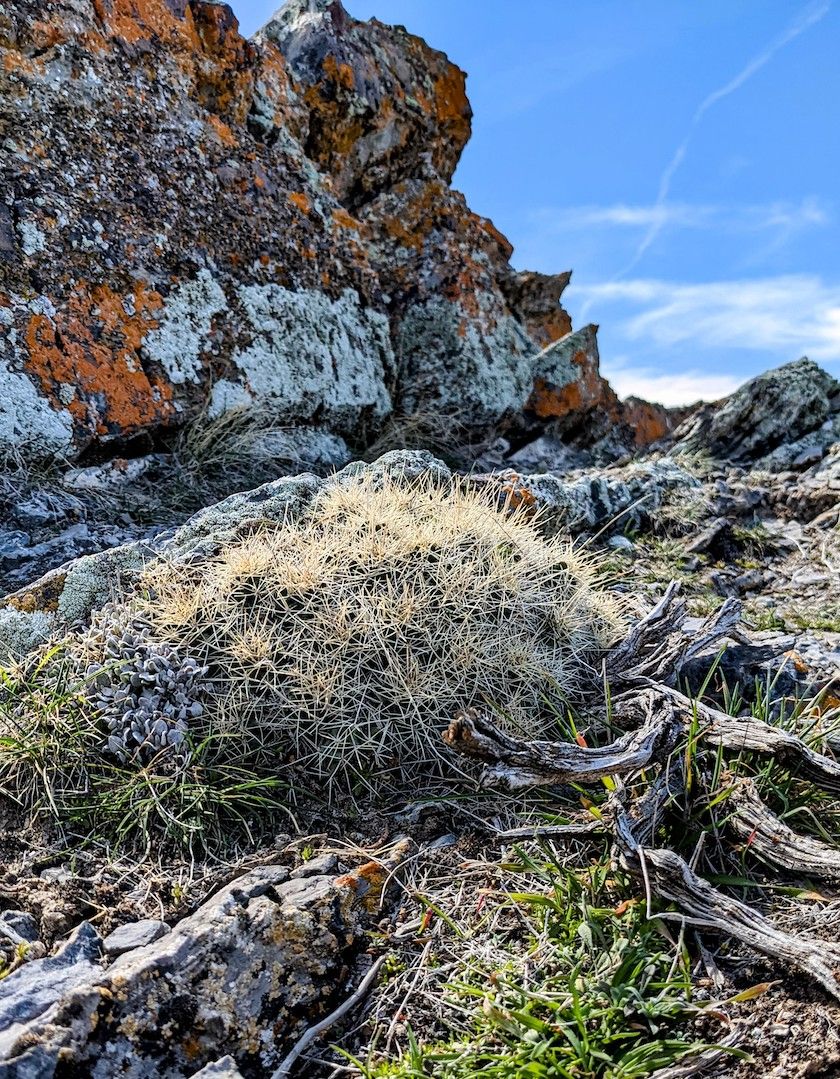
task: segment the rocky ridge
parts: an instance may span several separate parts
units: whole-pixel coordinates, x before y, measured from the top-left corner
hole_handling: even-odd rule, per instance
[[[473,213],[449,183],[471,129],[464,73],[446,57],[400,27],[354,20],[336,0],[290,0],[252,40],[243,38],[229,6],[205,0],[53,0],[38,7],[12,0],[0,20],[0,453],[35,458],[112,454],[115,447],[151,445],[204,411],[212,418],[243,407],[262,409],[286,427],[326,433],[359,449],[372,441],[390,414],[451,413],[466,431],[579,427],[597,413],[603,426],[625,424],[629,441],[650,442],[672,425],[663,409],[623,406],[600,376],[594,326],[575,332],[559,301],[570,276],[520,273],[510,267],[511,246],[489,221]]]
[[[9,907],[1,930],[17,949],[14,969],[0,984],[0,1075],[61,1074],[56,1067],[67,1060],[95,1075],[157,1073],[176,1079],[193,1075],[255,1075],[281,1061],[300,1033],[330,1007],[335,977],[359,979],[372,967],[367,953],[372,923],[355,901],[372,889],[378,918],[381,914],[380,882],[400,871],[398,856],[337,878],[334,858],[322,864],[285,836],[264,857],[265,869],[248,872],[197,907],[174,901],[152,869],[143,870],[142,885],[87,853],[72,856],[50,847],[46,859],[37,846],[7,856],[0,880],[0,901]],[[840,446],[826,439],[837,419],[837,382],[805,360],[754,379],[721,405],[690,418],[675,432],[671,443],[609,467],[568,469],[568,445],[555,468],[529,474],[506,469],[472,474],[471,483],[495,491],[499,504],[539,511],[544,528],[567,532],[600,549],[628,603],[642,610],[658,602],[668,581],[679,580],[693,615],[684,632],[736,598],[745,614],[721,660],[717,645],[697,653],[681,672],[687,684],[716,693],[737,685],[749,705],[770,684],[781,702],[816,696],[826,717],[840,706],[835,683],[840,663]],[[427,452],[396,451],[369,466],[356,461],[334,477],[284,477],[207,507],[178,528],[72,561],[7,596],[0,620],[0,641],[9,660],[69,631],[79,632],[114,595],[130,593],[145,565],[162,554],[172,563],[212,558],[243,537],[309,512],[319,491],[364,473],[375,483],[387,473],[408,482],[432,474],[441,485],[452,482],[453,470]],[[421,841],[424,860],[458,842],[450,822],[409,805],[368,823],[379,838],[399,845],[407,832]],[[715,431],[715,455],[697,452],[698,424]],[[105,905],[114,912],[101,933],[82,918]],[[785,425],[777,425],[778,386],[787,386]],[[830,1013],[820,1004],[811,1021],[831,1025]],[[760,437],[745,441],[744,416]],[[372,830],[353,842],[372,842]]]

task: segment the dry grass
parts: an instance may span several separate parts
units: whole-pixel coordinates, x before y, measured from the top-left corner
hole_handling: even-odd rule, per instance
[[[318,788],[343,792],[363,786],[374,792],[387,779],[417,784],[418,778],[454,771],[440,735],[456,709],[478,702],[495,706],[511,728],[534,737],[548,733],[557,719],[549,706],[577,696],[596,675],[599,656],[616,635],[620,619],[614,600],[596,586],[593,564],[560,539],[547,540],[523,514],[501,512],[484,496],[457,485],[444,490],[432,483],[408,485],[362,477],[328,487],[306,519],[259,531],[204,563],[185,566],[160,565],[150,574],[145,612],[159,638],[183,647],[208,667],[215,689],[207,720],[244,758],[293,764]]]

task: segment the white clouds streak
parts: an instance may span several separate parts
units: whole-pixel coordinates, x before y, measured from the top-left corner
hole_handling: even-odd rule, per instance
[[[707,112],[724,99],[734,93],[768,63],[783,48],[825,17],[830,9],[830,0],[820,0],[806,7],[784,32],[753,58],[728,82],[706,96],[695,111],[685,137],[676,150],[661,176],[655,207],[662,207],[667,203],[674,177],[685,158],[694,132]],[[641,240],[631,261],[619,276],[624,276],[634,268],[662,230],[666,222],[654,220]]]
[[[648,348],[667,349],[689,344],[696,350],[760,350],[767,358],[767,365],[806,354],[818,361],[840,363],[840,285],[824,283],[818,276],[804,274],[690,284],[683,284],[651,279],[633,279],[586,286],[578,285],[573,292],[583,299],[597,321],[609,306],[608,322],[627,342],[643,342]]]
[[[808,197],[797,203],[782,201],[765,204],[739,206],[681,203],[664,203],[637,205],[620,203],[606,206],[588,205],[553,210],[545,209],[535,215],[540,224],[558,231],[587,230],[595,228],[661,229],[666,226],[683,229],[710,230],[740,232],[758,232],[766,230],[793,232],[809,227],[827,225],[831,220],[830,208],[816,197]]]

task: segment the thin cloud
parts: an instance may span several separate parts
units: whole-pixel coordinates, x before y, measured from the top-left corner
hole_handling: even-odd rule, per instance
[[[668,227],[683,229],[713,229],[721,231],[750,231],[777,230],[787,235],[805,228],[826,225],[832,220],[829,208],[816,197],[808,197],[797,203],[782,201],[765,204],[738,206],[680,203],[589,205],[552,210],[547,208],[534,215],[541,225],[558,231],[587,230],[595,228],[611,228],[644,229]]]
[[[709,110],[742,87],[748,80],[770,62],[779,51],[825,17],[831,6],[830,0],[821,0],[821,2],[809,5],[787,29],[761,52],[749,61],[744,68],[725,84],[708,94],[694,112],[687,134],[674,153],[661,176],[655,206],[661,206],[667,203],[674,177],[685,159],[695,130]],[[639,245],[632,259],[619,276],[624,276],[634,268],[665,226],[663,222],[654,220]]]
[[[698,349],[758,350],[768,358],[768,364],[782,358],[793,359],[804,353],[816,360],[832,364],[840,363],[840,284],[827,284],[818,276],[805,274],[688,284],[651,279],[635,279],[577,286],[574,291],[598,321],[603,310],[610,305],[609,324],[627,340],[666,350],[687,344]]]
[[[689,405],[700,400],[717,400],[734,392],[743,381],[733,376],[724,374],[710,374],[691,369],[685,371],[664,373],[651,367],[635,366],[624,358],[602,365],[602,372],[621,397],[635,396],[670,407]]]

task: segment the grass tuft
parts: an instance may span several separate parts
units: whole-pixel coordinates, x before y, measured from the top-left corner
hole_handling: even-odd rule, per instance
[[[465,1079],[478,1075],[504,1079],[526,1076],[565,1079],[631,1079],[647,1075],[708,1047],[693,1027],[703,1011],[693,1002],[688,954],[682,943],[674,943],[657,921],[647,920],[643,904],[626,898],[630,894],[605,863],[577,873],[559,867],[550,848],[520,849],[494,871],[505,874],[508,884],[526,884],[526,891],[485,890],[480,917],[464,917],[454,928],[445,926],[436,949],[450,980],[439,989],[426,985],[426,999],[442,996],[437,1025],[425,1033],[410,1024],[417,1010],[408,1005],[408,1026],[395,1054],[381,1057],[375,1028],[364,1060],[351,1058],[366,1079],[419,1079],[433,1075],[442,1079]]]

